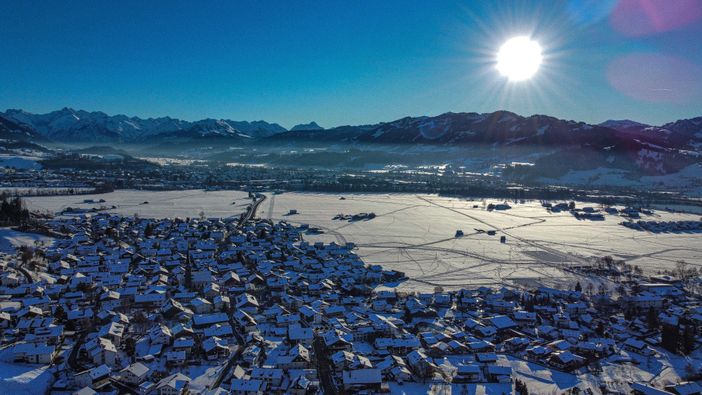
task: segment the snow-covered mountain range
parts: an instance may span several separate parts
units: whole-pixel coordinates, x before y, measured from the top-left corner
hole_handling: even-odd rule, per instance
[[[32,138],[42,138],[59,143],[82,142],[155,142],[165,139],[192,139],[216,137],[273,142],[319,141],[361,143],[412,144],[420,143],[433,145],[485,143],[507,145],[567,145],[578,144],[597,145],[625,141],[631,141],[664,147],[697,151],[702,147],[702,117],[675,121],[658,127],[628,120],[611,120],[595,125],[540,115],[525,117],[506,111],[487,113],[446,113],[436,116],[405,117],[394,121],[362,126],[343,126],[325,129],[314,122],[294,126],[289,131],[277,123],[208,119],[192,122],[169,117],[147,119],[65,108],[45,114],[35,114],[20,110],[10,109],[0,115],[4,122],[12,124],[14,129],[22,129],[24,134]]]
[[[170,138],[225,137],[244,138],[254,138],[267,137],[287,130],[276,123],[261,121],[254,122],[207,119],[191,122],[168,117],[142,119],[138,117],[130,117],[123,115],[110,116],[102,112],[92,112],[63,108],[63,109],[44,114],[35,114],[13,109],[0,114],[4,118],[13,122],[29,126],[40,135],[50,140],[63,143],[75,142],[145,142]]]
[[[567,162],[570,167],[589,166],[595,161],[611,166],[660,174],[678,171],[684,167],[702,162],[702,117],[680,120],[659,126],[654,126],[628,120],[612,120],[596,125],[542,115],[523,116],[507,111],[498,111],[490,113],[446,113],[436,116],[407,117],[392,121],[369,125],[336,127],[324,130],[315,122],[295,126],[289,131],[277,124],[263,121],[252,122],[209,119],[191,122],[168,117],[146,119],[64,108],[47,114],[33,114],[20,110],[8,110],[0,115],[0,138],[34,142],[43,140],[61,143],[85,142],[114,143],[144,143],[154,145],[169,142],[171,147],[193,146],[199,141],[209,144],[216,140],[240,144],[293,145],[297,144],[424,145],[436,147],[475,146],[486,146],[492,149],[510,147],[532,147],[534,151],[551,153],[539,159],[543,168],[555,168]]]

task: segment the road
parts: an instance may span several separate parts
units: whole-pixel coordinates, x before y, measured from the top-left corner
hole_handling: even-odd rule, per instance
[[[90,333],[90,330],[84,330],[76,340],[70,353],[67,361],[68,365],[73,371],[75,373],[79,372],[83,370],[82,366],[79,365],[76,360],[79,351],[88,333]]]
[[[245,348],[246,343],[243,337],[236,328],[236,325],[233,319],[234,308],[232,307],[228,313],[229,324],[232,328],[233,334],[237,341],[238,345],[236,351],[232,353],[232,354],[225,365],[221,370],[219,375],[212,385],[210,389],[213,389],[219,387],[229,374],[238,361]],[[237,225],[237,228],[241,228],[246,222],[255,217],[256,212],[261,203],[266,199],[265,195],[260,195],[260,199],[254,202],[243,216]]]
[[[323,389],[324,395],[337,395],[338,392],[332,376],[331,364],[324,349],[322,342],[322,338],[318,336],[315,336],[313,345],[317,362],[317,369]]]
[[[31,275],[22,265],[18,265],[17,269],[27,280],[29,284],[35,283],[34,282],[35,280],[34,279]]]
[[[255,217],[256,212],[261,203],[266,200],[266,196],[261,194],[262,195],[258,195],[260,198],[260,200],[256,200],[247,210],[247,211],[242,217],[237,226],[237,228],[241,228],[248,221]]]
[[[233,368],[243,352],[244,348],[244,343],[240,343],[237,347],[236,351],[232,354],[227,362],[220,372],[220,374],[214,382],[210,388],[211,389],[215,389],[219,387],[232,369]],[[236,330],[233,328],[235,336],[238,340],[241,337]]]

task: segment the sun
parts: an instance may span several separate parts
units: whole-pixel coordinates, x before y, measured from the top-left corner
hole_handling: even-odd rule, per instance
[[[526,36],[518,36],[510,39],[501,46],[497,54],[497,62],[496,67],[499,72],[511,81],[522,81],[527,80],[537,73],[542,62],[542,51],[541,46],[537,42]]]

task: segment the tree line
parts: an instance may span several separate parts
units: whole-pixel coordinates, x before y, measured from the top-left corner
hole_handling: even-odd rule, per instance
[[[31,214],[20,197],[12,197],[4,193],[0,195],[0,223],[11,226],[19,226],[28,224],[31,219]]]

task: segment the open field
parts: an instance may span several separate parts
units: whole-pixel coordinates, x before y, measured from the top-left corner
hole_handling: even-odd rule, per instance
[[[203,213],[208,217],[227,217],[240,214],[246,211],[246,206],[251,202],[246,192],[236,191],[207,191],[201,190],[167,191],[121,190],[110,193],[103,194],[72,196],[53,196],[25,198],[31,210],[47,211],[51,213],[57,213],[69,207],[82,209],[117,206],[106,211],[126,215],[137,214],[142,217],[154,218],[175,217],[196,217]],[[94,200],[96,203],[84,203],[85,200]],[[97,203],[101,199],[105,199],[105,203]]]
[[[511,203],[513,209],[502,211],[485,209],[486,203],[502,203],[496,200],[478,201],[429,195],[393,194],[345,194],[343,201],[338,194],[285,193],[276,195],[270,194],[257,213],[260,217],[286,221],[296,224],[307,223],[322,230],[324,234],[304,236],[311,241],[355,242],[358,247],[357,252],[367,263],[405,272],[410,280],[398,285],[402,289],[430,290],[437,286],[452,289],[483,286],[571,286],[577,281],[586,282],[601,281],[593,278],[580,278],[568,268],[585,263],[592,257],[611,255],[652,273],[662,269],[673,269],[679,259],[697,266],[702,259],[702,233],[668,233],[656,234],[631,230],[619,225],[623,218],[607,214],[604,221],[577,220],[569,212],[549,213],[536,200],[520,204]],[[107,211],[128,215],[137,214],[144,217],[196,217],[203,211],[207,217],[223,217],[240,214],[250,202],[245,192],[192,190],[159,192],[124,190],[106,194],[26,198],[32,209],[59,212],[67,207],[86,208],[101,206],[117,206]],[[643,218],[657,221],[698,220],[696,215],[656,211],[652,216]],[[376,214],[375,219],[354,221],[331,219],[338,214],[357,214],[363,212]],[[105,199],[104,203],[86,204],[85,199]],[[465,236],[456,239],[455,233],[460,228]],[[482,231],[497,230],[496,235],[490,236]],[[287,215],[292,208],[298,210],[299,214]],[[506,243],[500,243],[500,236],[506,236]]]
[[[593,281],[578,278],[568,270],[569,266],[584,264],[590,257],[612,255],[650,272],[675,267],[676,261],[683,260],[696,265],[702,257],[702,233],[657,234],[633,231],[618,224],[625,219],[615,215],[607,215],[604,221],[577,220],[569,212],[549,213],[535,201],[522,204],[510,203],[514,208],[503,211],[487,211],[481,201],[426,195],[347,195],[319,194],[286,193],[279,195],[270,195],[259,211],[259,216],[286,220],[293,223],[308,223],[323,230],[325,234],[305,236],[310,241],[318,240],[357,243],[359,255],[368,263],[405,272],[411,280],[399,285],[404,289],[432,289],[436,286],[452,289],[461,287],[538,285],[567,286],[577,281]],[[648,219],[660,221],[700,219],[695,215],[658,211]],[[338,213],[355,214],[363,212],[375,212],[375,219],[351,222],[331,219]],[[497,230],[496,236],[490,236],[477,230]],[[462,238],[453,237],[459,228],[466,234]],[[298,210],[299,214],[287,215],[292,208]],[[506,243],[500,243],[500,236],[506,236]],[[495,199],[486,203],[502,203]]]

